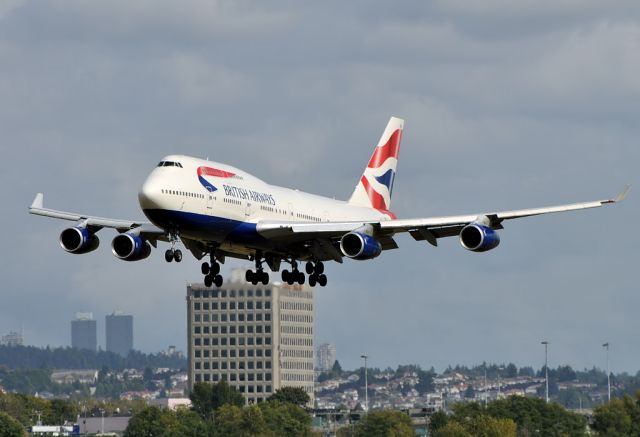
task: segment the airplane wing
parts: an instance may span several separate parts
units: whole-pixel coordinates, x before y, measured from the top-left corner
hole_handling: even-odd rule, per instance
[[[154,240],[164,240],[165,231],[146,221],[139,221],[105,218],[71,212],[60,211],[46,208],[44,206],[44,197],[43,193],[38,193],[29,209],[30,214],[78,222],[84,226],[94,228],[96,231],[103,228],[112,228],[122,232],[134,230]]]
[[[385,242],[381,241],[384,250],[397,247],[391,238],[395,233],[406,232],[410,233],[415,240],[425,240],[436,247],[438,238],[458,235],[466,225],[476,222],[483,223],[495,229],[502,229],[502,221],[513,219],[538,215],[594,208],[623,201],[631,187],[627,186],[616,198],[546,207],[499,212],[425,218],[384,220],[376,222],[355,221],[341,222],[313,223],[281,222],[266,221],[257,223],[257,232],[267,238],[290,240],[299,240],[338,237],[366,226],[372,226],[375,236],[388,239],[386,248]]]

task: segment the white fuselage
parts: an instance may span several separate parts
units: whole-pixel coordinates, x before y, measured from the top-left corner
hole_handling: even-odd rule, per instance
[[[388,219],[385,214],[375,209],[351,205],[345,202],[286,188],[271,185],[241,170],[224,164],[181,155],[171,155],[162,159],[161,165],[154,169],[143,184],[139,193],[140,205],[147,217],[157,226],[169,231],[178,230],[181,236],[196,240],[237,245],[238,252],[245,253],[249,249],[263,248],[269,244],[256,233],[256,223],[266,221],[312,222],[376,221]]]

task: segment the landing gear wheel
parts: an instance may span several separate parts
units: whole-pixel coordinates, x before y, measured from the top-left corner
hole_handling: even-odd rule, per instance
[[[172,262],[174,258],[174,251],[170,249],[167,249],[165,253],[165,258],[166,262]]]
[[[261,277],[261,281],[263,285],[267,285],[269,282],[269,274],[265,272],[261,272],[260,277]]]
[[[314,267],[313,263],[309,261],[309,262],[306,263],[305,268],[307,274],[311,275],[314,271]]]
[[[181,262],[182,258],[182,254],[181,250],[178,249],[174,251],[174,258],[177,263]]]
[[[315,266],[315,267],[314,271],[316,275],[320,275],[324,273],[324,264],[321,262],[317,262]]]
[[[206,275],[204,278],[204,283],[206,287],[211,287],[213,283],[214,280],[212,276],[210,275]]]
[[[248,282],[253,283],[254,276],[254,272],[251,270],[247,270],[245,274],[245,280]]]
[[[210,271],[210,267],[208,263],[207,262],[203,262],[201,266],[201,271],[203,275],[208,275]]]
[[[325,287],[327,284],[327,276],[324,274],[322,274],[318,276],[317,280],[318,284],[322,287]]]
[[[305,277],[304,273],[300,272],[298,272],[296,280],[299,285],[303,285],[305,282]]]
[[[311,287],[315,287],[317,282],[317,277],[314,275],[310,275],[309,278],[309,284]]]
[[[282,271],[282,276],[281,274],[282,280],[282,281],[288,283],[290,278],[290,272],[286,269]]]
[[[217,275],[220,271],[220,264],[219,264],[216,262],[215,262],[211,264],[210,271],[213,275]]]
[[[213,281],[215,283],[216,287],[218,287],[222,286],[223,282],[223,277],[220,275],[216,275]]]

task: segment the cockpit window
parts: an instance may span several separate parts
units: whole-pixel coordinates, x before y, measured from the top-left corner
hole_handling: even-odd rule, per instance
[[[183,167],[180,162],[166,161],[161,161],[158,165],[158,167],[168,167],[173,166],[183,168]]]

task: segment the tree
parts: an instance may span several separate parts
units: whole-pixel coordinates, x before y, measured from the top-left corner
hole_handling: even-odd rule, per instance
[[[240,392],[223,380],[216,384],[204,383],[196,383],[190,395],[190,399],[192,403],[192,407],[203,419],[211,418],[212,413],[223,405],[228,404],[235,405],[241,407],[245,404],[244,398]]]
[[[268,430],[261,410],[256,406],[251,406],[244,408],[235,405],[225,404],[220,407],[216,413],[214,432],[214,436],[221,436],[254,437],[268,435]]]
[[[508,378],[512,378],[516,377],[518,373],[518,369],[514,363],[509,363],[505,369],[504,374],[504,376]]]
[[[517,424],[519,435],[557,435],[569,437],[581,437],[585,435],[586,419],[582,416],[569,412],[557,403],[546,403],[543,399],[518,396],[511,396],[507,398],[491,402],[486,409],[486,414],[495,418],[512,420]]]
[[[415,434],[409,416],[398,411],[388,410],[381,410],[369,413],[360,420],[355,427],[355,437],[383,436],[398,437],[413,437]]]
[[[509,419],[498,419],[485,415],[480,415],[473,420],[467,423],[465,427],[474,437],[516,437],[517,426],[513,420]]]
[[[331,372],[336,375],[340,375],[343,371],[341,366],[338,360],[336,360],[333,365],[332,368]]]
[[[451,421],[443,427],[439,429],[433,433],[433,437],[475,437],[465,430],[465,428],[461,424],[456,421]]]
[[[306,436],[311,433],[311,417],[300,407],[291,403],[281,403],[277,401],[259,403],[259,407],[262,411],[269,430],[276,436],[281,437],[291,437]]]
[[[192,403],[192,409],[204,419],[209,418],[214,409],[213,405],[212,384],[197,382],[194,385],[189,397]]]
[[[594,412],[594,419],[592,429],[596,431],[598,436],[608,437],[629,436],[636,436],[640,435],[640,391],[637,391],[635,401],[630,397],[626,395],[621,399],[613,399],[607,404],[597,407]]]
[[[449,420],[447,415],[443,410],[438,410],[432,414],[429,418],[429,424],[428,426],[429,434],[435,434],[437,431],[446,426]]]
[[[295,405],[301,406],[301,407],[309,403],[310,398],[303,388],[299,387],[284,387],[279,389],[267,399],[270,401],[278,401],[284,403],[291,403]]]
[[[23,437],[27,435],[21,423],[6,413],[0,411],[0,437]]]
[[[176,418],[174,413],[170,410],[162,410],[156,406],[152,406],[144,409],[133,415],[129,421],[126,429],[123,435],[125,437],[165,437],[181,435],[179,423]]]
[[[414,388],[421,394],[432,392],[436,389],[433,380],[436,375],[436,371],[432,368],[427,371],[418,368],[417,374],[419,379],[419,381]]]

